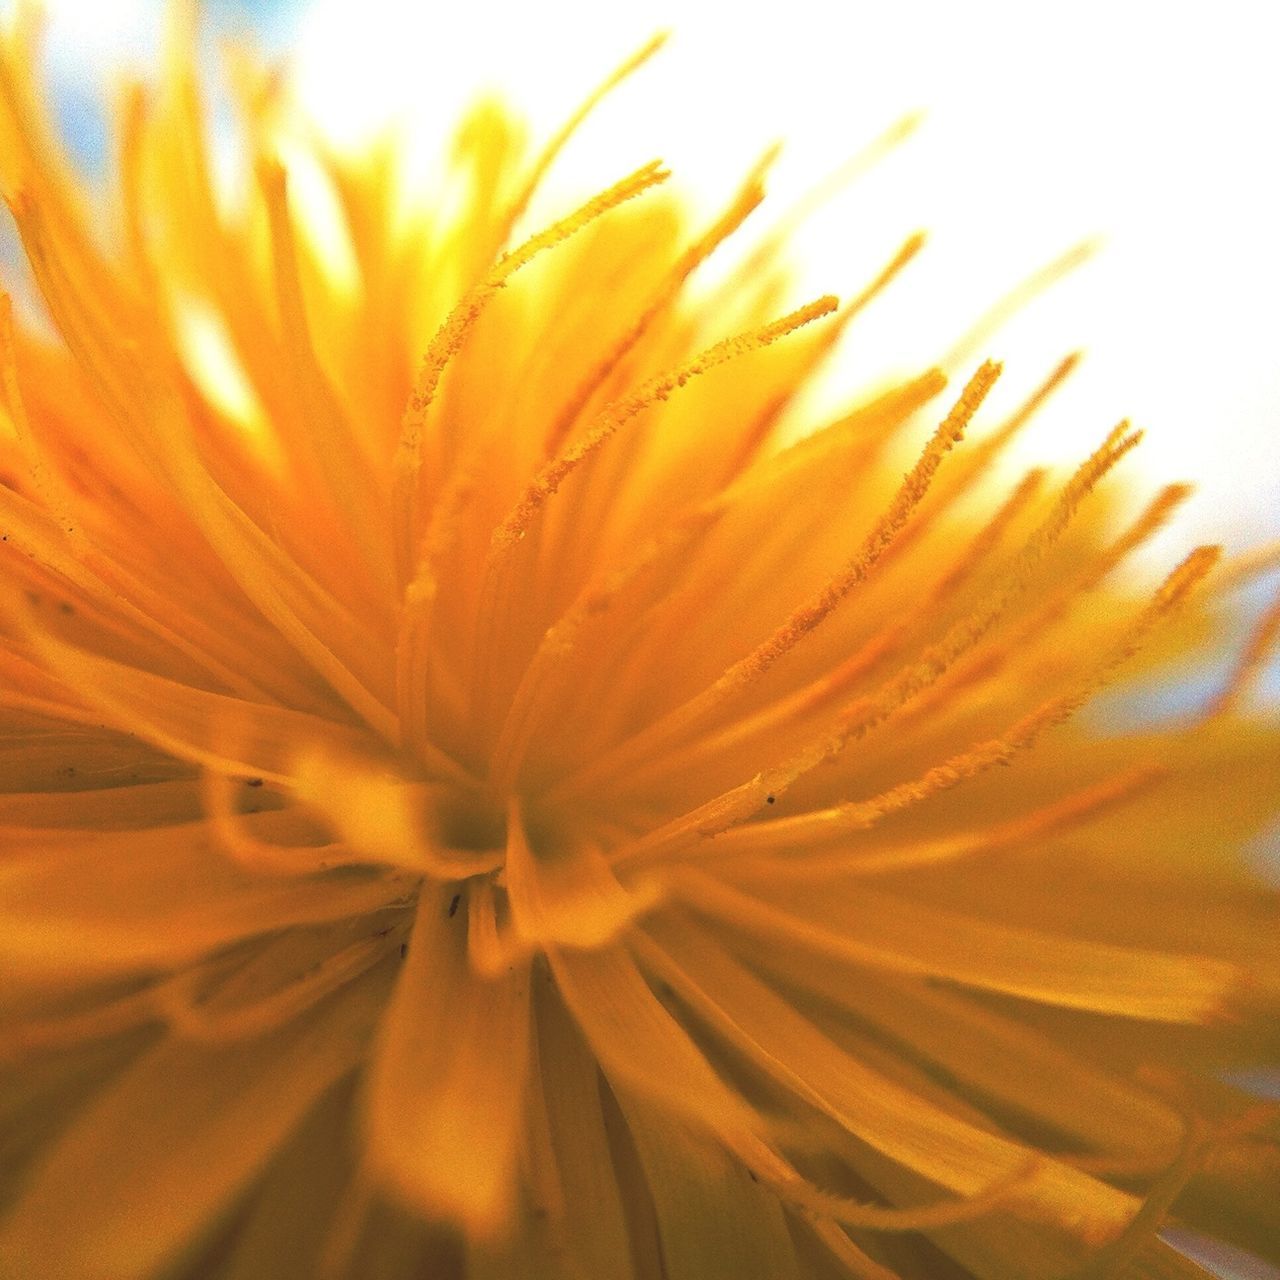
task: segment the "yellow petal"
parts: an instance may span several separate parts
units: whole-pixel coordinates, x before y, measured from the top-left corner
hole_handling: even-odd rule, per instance
[[[719,1275],[744,1280],[800,1280],[800,1271],[779,1199],[721,1147],[704,1136],[699,1138],[652,1103],[623,1090],[618,1099],[637,1148],[656,1207],[667,1280],[702,1280]]]
[[[498,1235],[512,1206],[530,1040],[529,973],[526,965],[491,980],[476,977],[467,965],[464,916],[450,916],[446,891],[423,885],[406,963],[382,1025],[368,1076],[366,1127],[370,1167],[397,1197],[424,1214],[453,1220],[477,1237]]]
[[[602,1110],[600,1069],[558,997],[549,989],[539,988],[537,1005],[539,1084],[543,1095],[564,1219],[564,1247],[584,1275],[596,1280],[632,1280],[633,1270],[626,1215]]]
[[[795,990],[816,993],[932,1063],[957,1087],[972,1090],[980,1103],[996,1102],[1090,1150],[1115,1154],[1122,1159],[1143,1159],[1155,1170],[1171,1159],[1181,1134],[1181,1119],[1170,1106],[1117,1071],[1106,1071],[1029,1025],[940,986],[867,972],[864,968],[829,957],[816,964],[803,951],[776,946],[759,955],[759,966]]]
[[[1117,946],[1056,934],[1023,930],[975,917],[926,906],[905,896],[892,895],[860,885],[856,894],[838,895],[804,886],[781,893],[781,901],[769,903],[730,887],[702,873],[682,869],[674,879],[689,904],[758,935],[804,947],[816,955],[829,955],[880,968],[931,976],[1048,1003],[1151,1020],[1198,1023],[1222,1014],[1244,985],[1244,975],[1233,965],[1208,957]]]
[[[656,884],[642,881],[629,889],[620,884],[600,849],[572,834],[566,837],[553,833],[546,837],[544,850],[531,851],[519,803],[513,800],[508,819],[508,840],[505,870],[513,923],[520,936],[541,946],[599,947],[613,939],[643,912],[653,906],[658,896]]]
[[[223,1211],[290,1135],[322,1093],[361,1060],[388,983],[385,965],[305,1017],[256,1042],[216,1051],[170,1039],[160,1043],[105,1089],[41,1158],[17,1202],[0,1224],[0,1272],[17,1280],[80,1280],[91,1275],[111,1280],[142,1280],[155,1272]]]
[[[349,1194],[355,1160],[344,1160],[341,1153],[351,1144],[355,1109],[352,1087],[344,1082],[325,1095],[270,1166],[255,1192],[246,1219],[238,1231],[221,1280],[314,1280],[320,1273],[318,1261],[345,1192]]]
[[[0,796],[0,837],[6,840],[19,838],[19,833],[29,836],[42,829],[81,829],[87,832],[155,827],[197,819],[200,815],[199,788],[192,780],[182,780],[116,786],[87,791],[15,792]]]
[[[107,974],[189,962],[221,946],[286,926],[349,918],[402,903],[410,883],[369,874],[273,879],[248,874],[212,850],[204,823],[137,833],[124,832],[62,847],[50,842],[28,846],[24,856],[0,862],[0,954],[12,972],[39,976]]]
[[[661,945],[645,945],[642,955],[719,1034],[790,1091],[827,1114],[865,1144],[938,1184],[963,1195],[979,1195],[1000,1181],[1017,1177],[1027,1169],[1031,1152],[1024,1146],[962,1120],[846,1053],[773,990],[693,926],[657,921],[650,927],[660,937]],[[1082,1174],[1046,1159],[1011,1203],[1011,1212],[1064,1224],[1102,1242],[1124,1223],[1127,1198]]]
[[[48,665],[72,687],[82,691],[125,732],[135,734],[182,759],[223,770],[288,781],[288,766],[297,752],[297,743],[324,743],[332,749],[347,749],[367,744],[367,737],[354,728],[287,708],[252,702],[184,684],[74,648],[46,633],[33,633],[34,646]]]
[[[595,952],[564,950],[547,953],[560,992],[611,1082],[662,1102],[691,1121],[730,1139],[750,1134],[759,1123],[748,1105],[719,1078],[687,1033],[655,997],[631,957],[619,948]]]

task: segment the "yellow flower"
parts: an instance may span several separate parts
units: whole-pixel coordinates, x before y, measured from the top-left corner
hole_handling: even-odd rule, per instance
[[[540,232],[521,231],[531,193],[569,131],[528,163],[508,116],[477,108],[458,132],[455,183],[425,210],[405,212],[394,148],[339,159],[291,121],[268,77],[238,76],[251,163],[240,188],[214,180],[182,34],[154,88],[124,101],[118,181],[105,202],[85,193],[54,146],[32,82],[30,32],[7,35],[0,86],[0,175],[53,326],[11,317],[3,332],[0,833],[0,1272],[17,1280],[343,1276],[666,1280],[1204,1275],[1157,1235],[1166,1219],[1278,1259],[1277,1118],[1230,1082],[1232,1070],[1277,1063],[1275,897],[1253,883],[1238,850],[1275,809],[1278,733],[1243,696],[1268,642],[1264,624],[1206,715],[1121,734],[1072,717],[1120,669],[1147,676],[1216,641],[1221,595],[1271,562],[1195,550],[1146,596],[1116,572],[1184,496],[1175,486],[1135,513],[1097,487],[1138,439],[1122,424],[1067,478],[1034,472],[1002,493],[997,455],[1071,362],[1007,421],[974,428],[997,367],[896,381],[784,448],[793,403],[838,335],[920,246],[914,237],[851,304],[824,298],[778,318],[780,245],[769,239],[722,287],[693,294],[685,282],[762,200],[756,172],[714,225],[692,233],[653,163]],[[326,191],[345,250],[324,242],[294,195],[302,178]]]

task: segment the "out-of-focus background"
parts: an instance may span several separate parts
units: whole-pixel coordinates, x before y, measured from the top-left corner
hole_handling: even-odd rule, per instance
[[[461,107],[480,90],[496,90],[525,113],[535,136],[555,129],[606,71],[660,28],[673,31],[668,48],[608,102],[574,140],[551,175],[541,207],[550,214],[660,155],[700,211],[718,209],[769,141],[786,145],[771,182],[772,206],[782,211],[908,111],[927,113],[912,139],[809,219],[796,238],[797,293],[852,293],[872,276],[909,230],[928,230],[929,250],[852,333],[831,392],[934,361],[991,303],[1070,246],[1095,237],[1100,250],[986,341],[983,351],[1006,361],[1005,397],[1010,404],[1067,351],[1083,347],[1088,359],[1025,444],[1027,455],[1079,458],[1123,415],[1150,431],[1134,463],[1148,482],[1192,478],[1200,494],[1156,554],[1164,559],[1207,537],[1238,548],[1280,536],[1280,172],[1276,160],[1280,83],[1273,64],[1280,17],[1262,0],[1219,0],[1212,8],[1176,0],[1079,0],[1068,6],[1012,0],[785,0],[644,0],[628,5],[576,0],[203,0],[211,54],[219,35],[251,36],[269,53],[288,57],[295,92],[330,134],[354,147],[395,116],[422,157],[436,155]],[[65,138],[88,174],[102,174],[108,134],[102,95],[126,68],[144,69],[158,47],[166,0],[47,0],[46,72]],[[1218,1253],[1206,1261],[1231,1280],[1278,1280],[1276,1271]],[[1280,664],[1272,664],[1267,696],[1280,697]],[[1197,1240],[1178,1235],[1177,1244],[1199,1256]],[[1274,579],[1255,593],[1254,608],[1275,588]]]

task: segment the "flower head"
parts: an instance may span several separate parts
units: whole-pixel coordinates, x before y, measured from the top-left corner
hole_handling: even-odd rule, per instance
[[[822,357],[921,245],[913,236],[860,296],[778,312],[778,245],[769,241],[719,289],[694,295],[686,282],[761,203],[763,165],[709,227],[693,230],[650,163],[541,230],[525,227],[529,197],[567,133],[529,162],[505,113],[479,107],[458,131],[454,188],[411,217],[398,204],[394,150],[344,159],[292,128],[269,77],[239,76],[250,163],[238,192],[213,179],[187,47],[179,38],[155,87],[126,98],[110,225],[59,157],[30,79],[29,31],[8,34],[0,76],[0,175],[54,330],[6,315],[3,343],[0,917],[1,1270],[15,1277],[543,1276],[568,1278],[1189,1276],[1203,1273],[1156,1236],[1167,1215],[1275,1258],[1278,1124],[1223,1073],[1275,1061],[1275,898],[1251,882],[1237,850],[1274,809],[1277,733],[1241,696],[1268,640],[1264,626],[1211,710],[1191,723],[1106,734],[1075,715],[1103,684],[1214,642],[1213,596],[1259,568],[1200,547],[1144,594],[1116,572],[1185,496],[1177,485],[1127,516],[1109,474],[1139,438],[1122,423],[1067,477],[1035,471],[1002,492],[994,461],[1070,367],[1067,360],[1007,422],[981,423],[996,365],[897,380],[785,448],[780,434]],[[303,177],[326,192],[344,250],[324,249],[297,190]]]

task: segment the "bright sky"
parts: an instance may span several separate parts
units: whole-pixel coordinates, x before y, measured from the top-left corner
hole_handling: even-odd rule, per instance
[[[353,138],[394,110],[410,115],[416,136],[436,140],[477,87],[500,86],[542,132],[554,127],[606,70],[660,27],[674,31],[670,47],[606,106],[565,155],[548,203],[600,187],[652,156],[663,156],[705,210],[724,197],[767,142],[782,136],[788,147],[772,185],[777,211],[908,110],[926,108],[929,118],[914,140],[810,224],[800,242],[802,283],[807,292],[852,292],[912,229],[931,232],[928,253],[852,335],[841,386],[932,359],[1005,289],[1085,236],[1102,235],[1103,252],[990,341],[990,353],[1004,359],[1010,401],[1067,350],[1082,346],[1089,355],[1078,381],[1046,418],[1028,451],[1078,456],[1124,414],[1150,429],[1142,463],[1154,479],[1196,478],[1202,495],[1179,539],[1225,532],[1233,542],[1280,534],[1280,173],[1275,162],[1280,103],[1273,7],[1258,0],[1221,0],[1211,8],[1168,0],[1087,0],[1064,7],[1016,0],[828,0],[762,4],[693,0],[615,4],[600,0],[482,0],[446,5],[430,0],[296,0],[287,6],[219,0],[224,21],[249,12],[295,49],[298,91],[332,131]],[[55,73],[83,91],[89,67],[146,49],[155,30],[159,0],[50,0]]]

